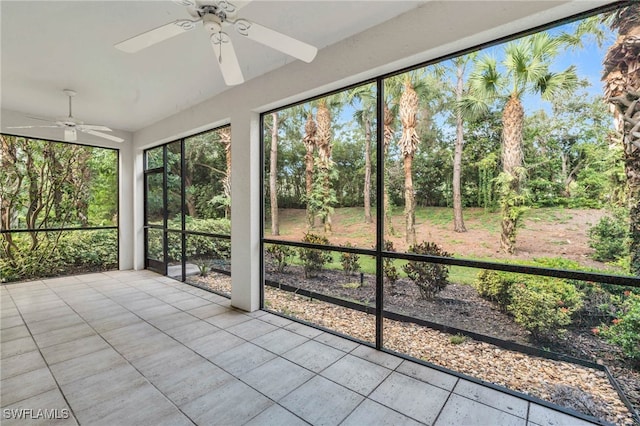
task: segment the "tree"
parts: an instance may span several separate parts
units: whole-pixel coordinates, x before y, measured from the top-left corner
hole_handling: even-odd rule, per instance
[[[326,98],[321,98],[318,104],[316,114],[317,131],[316,136],[316,143],[318,154],[318,163],[319,172],[322,176],[321,187],[317,189],[322,192],[323,196],[322,205],[322,217],[325,233],[329,233],[332,231],[331,214],[329,200],[329,193],[331,189],[330,174],[332,167],[332,161],[331,157],[332,149],[331,117]]]
[[[604,69],[603,80],[605,84],[605,99],[611,104],[615,119],[616,127],[621,136],[621,142],[624,152],[625,170],[629,192],[631,273],[640,276],[640,35],[640,3],[634,2],[628,6],[617,10],[609,18],[610,28],[619,32],[614,43],[608,50],[604,60]]]
[[[277,236],[279,235],[278,205],[277,188],[277,166],[278,144],[278,112],[270,113],[272,118],[271,141],[270,161],[269,178],[270,197],[271,215],[271,231],[272,235]]]
[[[223,192],[226,199],[225,212],[225,218],[230,218],[231,213],[230,208],[231,210],[231,127],[229,126],[219,128],[218,133],[220,139],[220,143],[223,145],[225,153],[225,172],[223,180]]]
[[[401,138],[398,142],[403,156],[405,189],[405,229],[406,233],[405,238],[407,243],[414,246],[416,242],[415,221],[415,198],[413,185],[412,168],[412,162],[420,140],[416,131],[419,102],[418,94],[414,89],[410,74],[406,74],[404,81],[404,90],[401,96],[399,104],[399,114],[403,129]]]
[[[464,145],[464,118],[465,110],[462,105],[464,94],[464,88],[465,84],[464,79],[467,64],[477,56],[474,54],[470,54],[453,59],[453,63],[456,68],[456,76],[455,93],[456,105],[455,110],[456,132],[456,138],[454,150],[452,187],[453,191],[454,232],[466,232],[463,215],[462,206],[461,178],[462,172],[462,157]]]
[[[503,175],[499,181],[503,187],[501,189],[502,231],[501,236],[501,248],[507,253],[513,254],[515,250],[516,234],[517,225],[522,213],[523,196],[522,187],[525,175],[523,164],[523,135],[524,113],[522,98],[525,93],[539,93],[545,101],[560,95],[577,84],[577,77],[573,65],[562,72],[557,73],[550,70],[550,65],[562,46],[560,37],[552,37],[548,32],[540,32],[506,44],[504,52],[503,71],[499,70],[496,59],[488,55],[481,58],[470,78],[471,95],[463,102],[467,107],[476,110],[486,109],[490,101],[500,98],[507,98],[502,114],[502,156]]]
[[[305,162],[306,199],[307,201],[307,223],[309,228],[313,228],[315,215],[309,204],[313,187],[314,152],[316,144],[316,140],[317,126],[311,111],[308,111],[307,120],[304,127],[305,131],[303,139],[303,143],[306,149],[306,154],[304,158]]]
[[[363,196],[364,198],[364,223],[372,223],[371,206],[371,150],[372,128],[372,120],[375,116],[376,104],[376,97],[373,84],[368,85],[360,86],[347,92],[347,101],[353,106],[357,108],[354,114],[354,118],[359,125],[364,129],[364,141],[365,145],[364,150],[365,167]]]

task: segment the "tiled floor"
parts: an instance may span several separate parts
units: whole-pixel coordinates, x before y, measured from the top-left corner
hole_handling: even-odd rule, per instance
[[[1,286],[1,384],[2,424],[49,424],[48,417],[57,417],[55,424],[112,425],[225,425],[229,424],[272,425],[334,424],[353,425],[409,425],[424,424],[447,425],[579,425],[588,423],[516,397],[493,390],[262,311],[247,314],[231,309],[227,299],[146,271],[127,271],[77,276]],[[18,416],[39,418],[30,422],[14,418]]]

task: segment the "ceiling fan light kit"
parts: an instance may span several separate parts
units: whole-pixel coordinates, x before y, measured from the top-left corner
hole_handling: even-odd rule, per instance
[[[57,119],[50,119],[38,117],[26,116],[29,118],[56,124],[54,125],[39,125],[17,126],[11,126],[6,128],[18,129],[41,128],[62,128],[64,131],[64,140],[67,142],[77,142],[77,130],[98,137],[120,143],[125,139],[102,132],[110,132],[113,130],[105,126],[85,124],[81,121],[72,116],[72,98],[78,93],[69,89],[62,90],[68,97],[68,117]]]
[[[175,3],[185,7],[194,20],[180,19],[143,33],[115,44],[116,49],[129,53],[134,53],[158,43],[193,29],[198,23],[202,23],[204,28],[207,33],[225,82],[229,86],[244,83],[244,78],[230,36],[224,31],[226,27],[233,27],[239,35],[247,38],[308,63],[314,59],[317,53],[317,48],[306,43],[246,19],[236,17],[239,8],[231,2],[224,0],[217,1],[205,0],[201,1],[185,0],[174,0]]]

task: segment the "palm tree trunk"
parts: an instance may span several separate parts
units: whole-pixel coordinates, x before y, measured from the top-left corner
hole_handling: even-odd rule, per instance
[[[464,140],[462,111],[459,108],[456,113],[456,139],[454,151],[453,174],[453,183],[452,181],[453,190],[454,232],[467,232],[464,222],[462,207],[461,182],[461,177],[462,157]],[[464,83],[463,78],[463,67],[460,63],[457,68],[456,100],[460,102],[463,96]]]
[[[383,180],[384,184],[383,193],[384,227],[384,234],[394,235],[394,230],[391,218],[391,211],[389,197],[387,188],[388,178],[387,168],[385,166]],[[383,116],[384,140],[384,158],[383,163],[386,158],[388,152],[388,148],[393,138],[393,129],[392,129],[394,118],[386,102],[384,104]]]
[[[224,145],[225,153],[226,166],[225,175],[223,179],[223,188],[224,194],[227,199],[227,205],[225,208],[225,218],[230,218],[231,212],[231,143],[231,127],[225,127],[221,129],[220,128],[219,132],[221,143]]]
[[[324,203],[323,207],[324,211],[321,212],[325,233],[331,233],[332,230],[330,198],[331,188],[330,175],[330,171],[332,164],[331,156],[332,152],[331,133],[331,115],[324,99],[319,102],[316,114],[317,134],[316,143],[318,150],[319,164],[322,169],[323,178],[322,189]]]
[[[610,27],[618,30],[618,37],[612,46],[608,49],[604,62],[605,99],[612,104],[617,130],[621,133],[624,152],[625,170],[629,192],[630,242],[630,272],[635,275],[640,276],[640,60],[640,44],[637,40],[640,33],[640,3],[635,2],[615,12]]]
[[[365,223],[372,223],[370,194],[371,192],[371,123],[368,116],[364,119],[365,135],[365,165],[364,188],[364,219]]]
[[[522,174],[521,168],[523,161],[522,145],[524,116],[524,110],[520,99],[514,94],[509,99],[505,107],[502,118],[503,124],[503,131],[502,136],[503,144],[502,155],[503,171],[507,176],[506,184],[508,188],[503,188],[502,195],[502,222],[501,245],[502,250],[510,254],[515,253],[516,233],[518,218],[516,211],[515,200],[520,194],[520,182]]]
[[[407,243],[412,246],[416,244],[415,217],[415,199],[412,178],[412,165],[413,155],[404,155],[405,200],[405,218],[406,240]]]
[[[418,96],[413,87],[411,80],[408,76],[404,84],[404,90],[400,99],[399,108],[399,113],[403,129],[402,136],[398,143],[404,158],[405,198],[405,241],[411,245],[415,245],[416,241],[415,222],[415,199],[412,180],[412,161],[419,142],[419,138],[416,131],[419,102]]]
[[[312,114],[309,112],[305,126],[305,134],[303,141],[306,149],[305,162],[305,179],[306,199],[310,200],[313,188],[313,178],[314,160],[313,155],[316,144],[316,137],[317,127]],[[309,207],[308,200],[307,202],[307,225],[309,228],[313,228],[314,222],[314,212]]]
[[[279,235],[278,201],[277,192],[277,167],[278,145],[278,112],[271,113],[272,119],[272,128],[271,139],[270,160],[269,181],[270,193],[271,219],[271,233],[274,237]]]

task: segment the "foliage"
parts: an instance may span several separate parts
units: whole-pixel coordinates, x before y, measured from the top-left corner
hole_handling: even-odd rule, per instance
[[[337,178],[337,172],[334,168],[329,169],[322,167],[319,159],[315,159],[315,170],[312,191],[307,202],[308,207],[315,217],[316,215],[324,222],[332,215],[334,210],[333,206],[337,204],[336,192],[333,185],[327,185],[327,182],[334,182]]]
[[[308,248],[298,248],[298,254],[303,265],[305,278],[309,278],[317,276],[324,266],[324,265],[332,260],[331,254],[325,250]],[[306,233],[302,241],[309,244],[328,245],[329,243],[328,239],[323,236],[311,233]]]
[[[640,364],[640,295],[631,292],[627,292],[626,298],[622,304],[622,309],[617,318],[613,319],[611,325],[602,326],[599,331],[608,341],[621,347],[625,355],[635,362],[636,364]]]
[[[444,289],[448,283],[448,267],[442,264],[420,261],[414,261],[412,260],[403,266],[403,270],[407,275],[418,287],[422,298],[425,299],[431,299],[435,297],[437,293]],[[446,257],[452,256],[443,250],[440,246],[435,243],[429,242],[423,242],[409,247],[409,252],[419,254]]]
[[[187,259],[217,259],[228,260],[231,256],[231,243],[229,239],[220,238],[211,236],[188,234],[185,252]],[[187,216],[186,219],[186,230],[191,231],[224,235],[230,235],[230,221],[224,218],[218,219],[197,219]],[[168,253],[169,261],[180,261],[182,257],[181,240],[181,233],[170,232],[168,235]],[[160,237],[152,238],[150,234],[148,245],[149,252],[158,254],[162,253],[161,242]],[[168,221],[168,225],[169,229],[181,229],[180,217],[177,217]]]
[[[344,273],[349,276],[353,275],[359,271],[361,267],[360,268],[359,260],[360,256],[356,253],[342,252],[340,255],[340,262],[342,266]],[[354,247],[351,243],[346,243],[343,247],[350,248]]]
[[[533,338],[537,340],[551,340],[563,334],[567,325],[571,324],[573,313],[582,308],[582,296],[575,286],[563,280],[546,277],[527,277],[517,284],[513,285],[511,291],[511,301],[507,310],[513,315],[516,322],[532,333]]]
[[[386,283],[393,287],[399,278],[399,273],[393,258],[383,257],[383,271],[385,282]],[[394,252],[395,250],[392,241],[384,240],[384,251]]]
[[[455,334],[457,335],[452,335],[450,338],[450,343],[454,345],[458,345],[463,343],[467,341],[468,338],[464,335],[460,334]]]
[[[612,216],[603,216],[598,223],[589,229],[589,246],[595,250],[593,257],[596,260],[606,262],[612,262],[628,256],[628,215],[624,215],[619,210]]]
[[[4,256],[0,257],[0,282],[7,282],[53,276],[87,270],[103,270],[117,267],[117,230],[97,230],[95,231],[70,231],[63,233],[43,233],[39,238],[41,245],[37,250],[28,250],[32,241],[24,234],[12,239],[17,248],[14,254],[15,265]]]
[[[482,270],[478,275],[475,285],[479,295],[486,299],[497,303],[503,311],[506,311],[511,301],[511,287],[517,280],[513,274],[504,273],[488,270]]]
[[[282,273],[286,272],[287,269],[291,262],[291,260],[295,253],[294,249],[288,246],[282,245],[273,244],[266,247],[266,251],[268,259],[270,260],[269,264],[274,265],[275,272]]]

